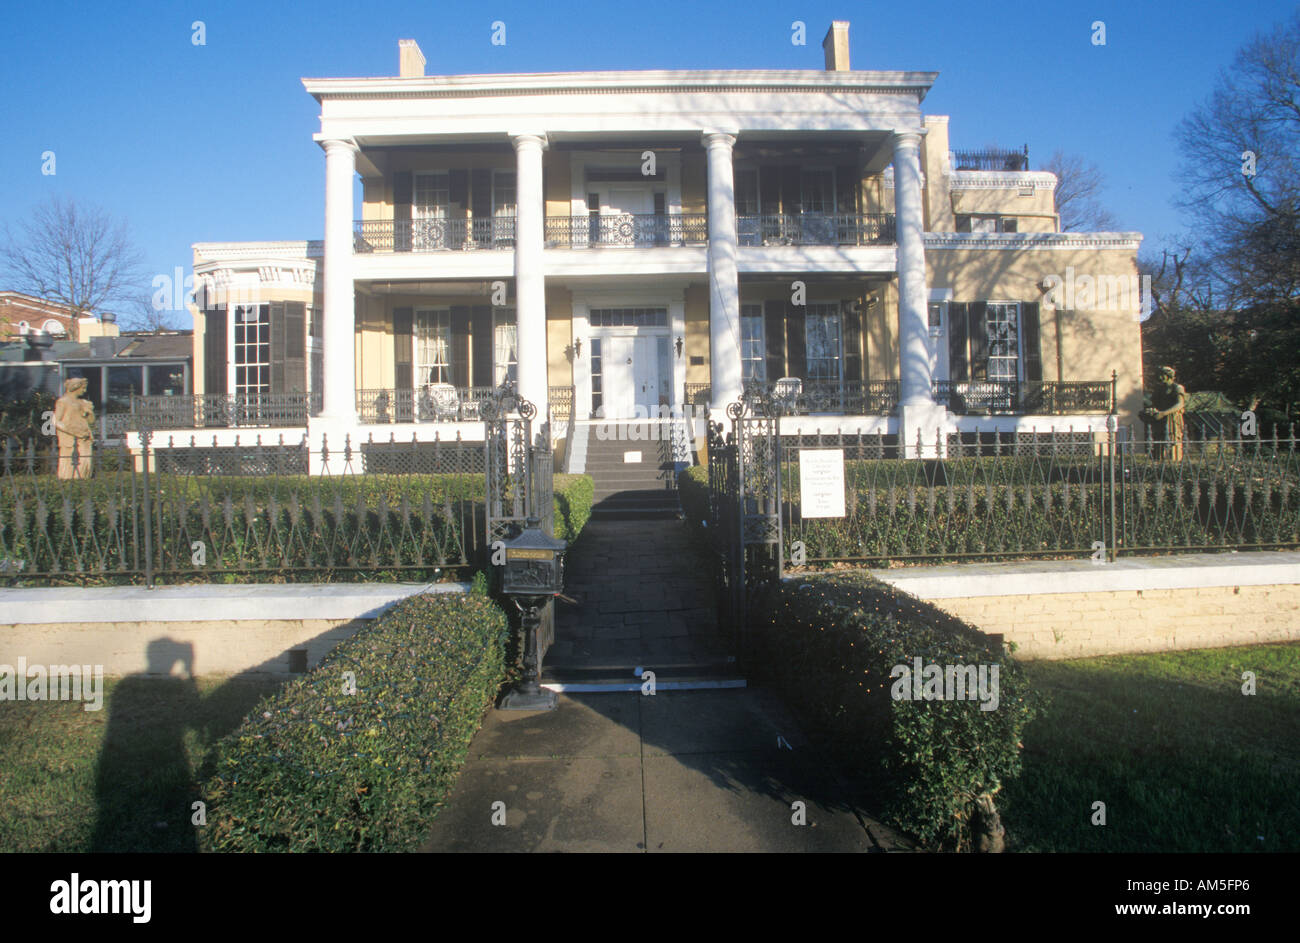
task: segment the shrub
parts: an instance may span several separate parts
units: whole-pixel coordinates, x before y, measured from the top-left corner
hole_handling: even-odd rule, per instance
[[[754,672],[776,686],[805,723],[809,734],[822,743],[881,800],[887,817],[926,843],[956,849],[970,848],[977,803],[983,798],[987,809],[1003,781],[1020,773],[1021,731],[1038,710],[1021,669],[1000,645],[970,625],[860,572],[784,582],[772,588],[752,616]],[[993,665],[998,668],[996,709],[982,710],[979,700],[909,700],[893,698],[895,665],[913,666],[918,656],[924,665],[987,665],[990,691]]]
[[[554,537],[571,542],[575,540],[590,518],[594,499],[594,481],[589,475],[567,474],[554,475],[553,487],[554,497]]]
[[[507,626],[503,612],[484,596],[430,594],[406,599],[333,649],[317,668],[259,704],[242,725],[215,746],[212,776],[203,785],[208,824],[201,832],[205,851],[412,851],[424,838],[432,817],[451,789],[471,741],[504,676],[503,652]],[[347,693],[345,671],[355,678],[355,693]]]
[[[686,519],[697,526],[703,526],[709,520],[709,482],[707,465],[696,465],[688,467],[678,474],[679,499]]]

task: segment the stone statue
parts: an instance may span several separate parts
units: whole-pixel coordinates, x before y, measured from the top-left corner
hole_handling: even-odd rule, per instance
[[[1158,372],[1158,384],[1151,398],[1152,406],[1144,409],[1141,417],[1150,427],[1155,443],[1154,457],[1178,461],[1183,458],[1184,429],[1184,413],[1186,405],[1186,392],[1183,386],[1176,383],[1174,367],[1164,365]]]
[[[72,378],[66,382],[64,395],[57,399],[54,411],[54,419],[59,451],[58,478],[67,480],[90,478],[93,469],[92,465],[94,409],[93,404],[81,398],[87,389],[87,381],[83,378]]]

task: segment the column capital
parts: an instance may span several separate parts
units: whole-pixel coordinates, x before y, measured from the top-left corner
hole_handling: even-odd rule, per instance
[[[706,147],[711,148],[723,147],[730,149],[734,146],[738,134],[734,131],[705,131],[702,135]]]
[[[923,131],[911,129],[906,129],[902,130],[895,130],[893,134],[893,145],[895,150],[906,149],[919,149],[924,133]]]
[[[542,149],[547,149],[549,141],[546,134],[541,132],[510,133],[511,142],[516,151],[529,147],[536,146]]]
[[[355,155],[359,153],[360,149],[354,140],[342,138],[331,138],[322,140],[319,142],[324,151],[328,154],[332,152],[348,151]]]

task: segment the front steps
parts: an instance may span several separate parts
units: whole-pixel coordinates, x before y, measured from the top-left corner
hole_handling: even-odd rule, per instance
[[[593,516],[607,519],[644,520],[676,517],[680,510],[676,489],[676,476],[679,466],[673,455],[672,420],[593,422],[586,427],[583,471],[592,477],[595,485]]]

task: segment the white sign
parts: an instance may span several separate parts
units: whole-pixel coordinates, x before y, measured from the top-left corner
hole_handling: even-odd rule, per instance
[[[843,449],[810,450],[804,448],[800,453],[800,478],[801,514],[803,518],[845,517],[845,486]]]

